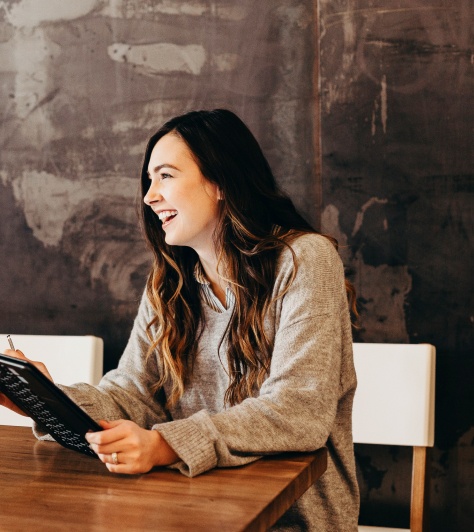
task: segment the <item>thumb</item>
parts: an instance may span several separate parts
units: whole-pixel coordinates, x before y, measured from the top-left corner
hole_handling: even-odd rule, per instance
[[[20,359],[27,361],[29,361],[22,351],[18,350],[7,349],[4,352],[5,355]]]
[[[40,371],[50,380],[53,381],[53,380],[49,372],[44,363],[38,361],[34,361],[26,357],[24,353],[18,349],[16,350],[5,350],[5,354],[12,357],[23,360],[32,364]]]
[[[109,422],[109,421],[104,420],[100,420],[99,423],[100,426],[105,430],[113,428],[119,425],[124,421],[122,420],[117,420]]]

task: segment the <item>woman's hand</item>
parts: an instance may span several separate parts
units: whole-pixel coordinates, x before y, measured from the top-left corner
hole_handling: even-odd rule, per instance
[[[45,365],[41,362],[33,361],[29,359],[19,350],[14,350],[8,349],[4,351],[5,355],[27,361],[31,363],[49,379],[52,381],[53,380],[50,375]],[[28,416],[24,412],[15,405],[11,400],[7,398],[4,394],[0,393],[0,406],[4,406],[17,413],[24,416]]]
[[[177,462],[179,457],[163,438],[158,431],[143,429],[133,422],[128,420],[119,420],[110,422],[103,421],[99,423],[104,430],[99,432],[86,433],[86,439],[90,444],[91,448],[97,453],[101,461],[105,463],[109,471],[116,473],[135,474],[148,472],[155,466],[164,466]]]

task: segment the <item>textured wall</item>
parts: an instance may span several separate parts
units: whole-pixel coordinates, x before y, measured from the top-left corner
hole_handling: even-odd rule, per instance
[[[339,238],[346,264],[352,272],[361,308],[361,328],[355,335],[362,342],[430,342],[437,347],[436,447],[433,458],[432,491],[432,531],[471,531],[473,526],[474,424],[473,254],[474,126],[474,3],[470,0],[339,0],[320,0],[322,118],[323,228]],[[362,493],[362,518],[367,524],[389,518],[394,526],[406,526],[411,453],[399,448],[379,450],[369,446],[357,446]]]
[[[94,333],[106,339],[106,367],[114,366],[125,344],[150,262],[136,224],[135,204],[141,160],[146,140],[167,118],[192,109],[224,106],[233,109],[248,123],[261,142],[280,181],[311,219],[315,217],[312,78],[314,26],[312,1],[284,0],[258,3],[248,0],[231,1],[59,0],[21,0],[0,2],[0,112],[0,202],[2,217],[0,248],[0,297],[3,307],[0,317],[0,332],[75,334]]]

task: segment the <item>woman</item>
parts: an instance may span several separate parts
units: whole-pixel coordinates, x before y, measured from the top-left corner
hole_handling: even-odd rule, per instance
[[[145,473],[155,466],[171,466],[192,477],[212,468],[242,465],[258,459],[261,455],[289,451],[311,451],[326,445],[329,453],[328,470],[280,520],[274,528],[327,531],[352,531],[357,529],[358,497],[351,431],[352,402],[356,384],[352,355],[352,337],[347,295],[351,290],[344,280],[343,268],[333,241],[317,233],[297,212],[291,201],[280,191],[258,143],[242,121],[228,110],[191,112],[170,120],[149,140],[141,173],[143,230],[155,259],[130,338],[117,369],[106,374],[96,388],[84,383],[61,388],[96,419],[102,419],[103,431],[86,435],[89,443],[110,471],[120,473]]]

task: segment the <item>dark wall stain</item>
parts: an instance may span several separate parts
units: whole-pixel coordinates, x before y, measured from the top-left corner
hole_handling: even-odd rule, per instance
[[[474,116],[474,3],[465,0],[401,2],[334,2],[320,1],[322,107],[323,225],[327,231],[339,235],[346,264],[358,291],[361,310],[361,328],[355,333],[358,341],[433,343],[437,350],[436,448],[433,452],[432,497],[432,531],[471,531],[473,519],[473,464],[474,388],[471,383],[474,367],[473,264]],[[408,502],[401,499],[401,483],[409,476],[411,459],[408,454],[397,464],[382,450],[364,446],[357,451],[361,469],[362,521],[390,526],[407,526],[391,508],[407,508]],[[395,474],[402,464],[406,473]],[[384,476],[378,487],[374,481]]]
[[[3,215],[0,252],[4,258],[0,274],[0,299],[10,303],[0,314],[0,331],[15,333],[96,334],[105,339],[105,369],[114,368],[125,346],[149,267],[150,256],[143,245],[135,214],[139,170],[147,138],[169,117],[192,109],[226,107],[236,111],[249,125],[261,143],[280,182],[310,219],[316,220],[313,166],[314,155],[313,120],[309,111],[314,108],[312,78],[314,31],[313,2],[286,0],[269,3],[224,0],[209,2],[144,2],[136,0],[88,3],[64,2],[60,13],[43,3],[36,11],[21,0],[3,3],[0,10],[0,203]]]

